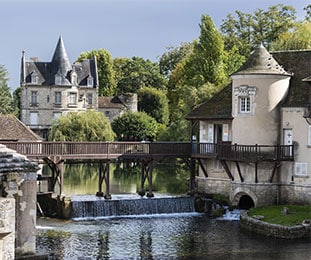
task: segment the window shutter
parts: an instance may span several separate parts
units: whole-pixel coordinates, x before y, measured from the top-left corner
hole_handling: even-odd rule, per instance
[[[212,124],[208,124],[208,143],[213,143],[214,141],[214,125]]]
[[[229,139],[229,128],[228,124],[223,124],[222,129],[222,141],[228,141]]]

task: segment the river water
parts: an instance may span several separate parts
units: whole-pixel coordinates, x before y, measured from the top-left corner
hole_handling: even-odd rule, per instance
[[[181,213],[179,214],[162,214],[99,218],[91,221],[83,220],[76,221],[38,218],[37,223],[37,254],[49,254],[49,259],[240,259],[278,259],[299,260],[310,259],[311,253],[311,239],[288,240],[266,237],[248,232],[240,229],[239,221],[228,218],[218,219],[211,219],[203,214],[195,213]],[[72,194],[80,193],[84,188],[89,189],[85,184],[89,182],[89,178],[94,179],[90,174],[80,182],[75,179],[76,190],[72,188],[73,180],[67,179],[65,183]],[[123,190],[117,184],[128,187],[127,192],[134,190],[137,182],[133,176],[127,180],[133,184],[124,185],[117,179],[112,180],[116,191]]]

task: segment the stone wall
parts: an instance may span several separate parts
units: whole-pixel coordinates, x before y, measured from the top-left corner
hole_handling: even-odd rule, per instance
[[[222,194],[229,197],[229,196],[231,181],[228,179],[213,178],[197,177],[196,179],[198,192],[202,193],[215,194]]]
[[[297,184],[291,183],[293,184],[284,185],[280,185],[280,195],[281,201],[279,201],[283,204],[298,204],[311,205],[311,185],[303,185]]]
[[[14,244],[15,236],[15,200],[12,198],[0,198],[0,259],[3,260],[13,260],[15,257],[15,242]]]
[[[265,222],[248,216],[247,211],[242,211],[240,215],[240,222],[241,228],[243,228],[249,231],[253,232],[267,236],[283,238],[292,239],[294,239],[306,237],[311,237],[311,225],[305,225],[285,226],[274,224],[267,223]]]

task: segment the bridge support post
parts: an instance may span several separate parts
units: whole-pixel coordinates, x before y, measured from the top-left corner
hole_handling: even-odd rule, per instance
[[[195,182],[195,161],[194,159],[190,159],[190,178],[189,183],[190,181],[189,186],[189,193],[192,194],[195,192],[195,185],[196,187]]]
[[[98,187],[98,191],[96,194],[96,196],[100,197],[104,197],[106,199],[111,199],[110,188],[110,161],[107,161],[105,166],[103,161],[100,161],[99,164],[99,174]],[[102,190],[102,185],[103,181],[105,181],[106,188],[105,195]]]
[[[146,178],[147,178],[148,172],[149,171],[148,167],[144,161],[142,161],[141,164],[142,164],[141,167],[141,181],[140,192],[139,190],[138,194],[143,197],[146,194],[144,186]]]
[[[154,195],[152,191],[152,180],[153,166],[153,162],[150,162],[149,170],[148,179],[148,192],[146,196],[150,198],[150,197],[154,197]]]

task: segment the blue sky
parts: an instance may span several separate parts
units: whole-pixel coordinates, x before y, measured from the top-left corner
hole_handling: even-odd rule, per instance
[[[305,13],[302,9],[311,2],[307,0],[192,0],[0,0],[0,27],[1,31],[0,46],[0,64],[5,66],[9,74],[9,85],[12,91],[19,85],[20,69],[20,61],[22,50],[26,52],[26,59],[33,57],[38,57],[40,61],[50,61],[54,52],[58,38],[62,35],[70,61],[74,62],[81,52],[102,48],[108,50],[113,58],[120,57],[131,57],[136,56],[155,61],[165,52],[168,46],[178,46],[183,42],[190,42],[199,37],[199,25],[202,14],[209,14],[218,28],[229,13],[234,13],[236,9],[244,12],[253,13],[257,8],[265,9],[269,6],[281,3],[295,7],[298,19],[303,20]]]

